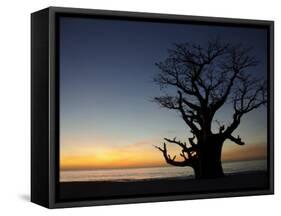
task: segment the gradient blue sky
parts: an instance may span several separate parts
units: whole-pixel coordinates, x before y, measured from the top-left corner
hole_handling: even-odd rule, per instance
[[[167,56],[167,49],[172,47],[172,43],[179,43],[188,42],[204,44],[211,38],[219,37],[227,42],[238,44],[239,43],[253,47],[252,52],[261,63],[250,72],[259,77],[266,77],[267,53],[267,33],[265,29],[196,25],[186,24],[160,23],[129,21],[107,20],[88,18],[79,18],[61,17],[60,22],[60,137],[61,157],[77,158],[85,156],[99,160],[102,154],[109,154],[108,149],[117,149],[121,151],[132,149],[128,154],[135,154],[152,150],[152,156],[162,161],[162,156],[151,146],[160,144],[163,137],[172,137],[187,138],[190,134],[183,121],[176,112],[160,108],[157,104],[150,101],[154,96],[162,95],[158,85],[153,82],[153,78],[158,71],[155,63],[164,60]],[[266,108],[261,108],[244,117],[237,131],[250,148],[259,145],[264,147],[266,143]],[[215,117],[227,123],[231,120],[232,111],[228,105]],[[235,149],[235,144],[227,143],[224,148]],[[120,155],[120,161],[130,158]],[[88,161],[95,167],[95,159]]]

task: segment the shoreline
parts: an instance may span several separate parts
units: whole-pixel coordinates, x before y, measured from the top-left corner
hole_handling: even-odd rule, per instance
[[[245,172],[225,174],[227,175],[221,178],[205,179],[199,180],[192,178],[180,177],[176,178],[151,179],[131,181],[100,181],[66,182],[59,182],[59,197],[63,200],[74,199],[101,198],[127,196],[127,197],[134,196],[157,195],[173,193],[199,193],[216,192],[229,191],[261,189],[268,187],[268,175],[267,171],[249,171]]]
[[[116,182],[136,182],[155,181],[160,181],[179,180],[190,180],[194,179],[195,181],[195,175],[193,174],[191,175],[184,176],[168,177],[153,178],[135,179],[126,179],[108,180],[94,180],[78,181],[80,180],[74,181],[60,181],[60,183],[71,183],[77,182],[84,183],[82,182],[89,183],[87,182],[96,183],[104,183],[109,182],[113,183]],[[253,174],[262,172],[266,172],[266,170],[258,170],[256,171],[245,171],[234,173],[225,173],[225,177],[236,175],[242,175]]]

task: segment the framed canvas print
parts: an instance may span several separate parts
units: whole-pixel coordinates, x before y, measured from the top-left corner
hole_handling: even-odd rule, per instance
[[[273,194],[273,21],[218,18],[96,10],[51,7],[31,14],[32,54],[32,90],[31,201],[50,208],[191,199]]]

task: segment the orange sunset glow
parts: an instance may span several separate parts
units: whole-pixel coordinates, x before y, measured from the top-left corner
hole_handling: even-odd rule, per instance
[[[79,145],[70,149],[64,149],[61,154],[60,163],[61,170],[79,170],[102,169],[127,168],[150,167],[167,166],[162,156],[153,146],[157,141],[157,139],[153,139],[145,141],[139,142],[134,144],[115,147],[104,141],[102,145],[87,146],[79,149]],[[242,146],[231,145],[231,143],[226,143],[222,153],[222,161],[239,161],[248,160],[265,159],[267,154],[266,149],[266,145],[262,144],[253,144]],[[172,155],[176,155],[180,159],[179,152],[180,152],[178,147],[171,145],[168,148]]]

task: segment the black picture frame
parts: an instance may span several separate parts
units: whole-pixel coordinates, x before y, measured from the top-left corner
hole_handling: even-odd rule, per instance
[[[116,204],[165,201],[210,198],[258,195],[274,194],[274,118],[274,80],[273,74],[274,68],[274,22],[270,21],[237,19],[176,15],[114,11],[85,9],[50,7],[45,9],[32,13],[31,18],[31,201],[48,208],[56,208]],[[180,194],[170,194],[151,196],[142,196],[114,198],[95,200],[88,199],[78,200],[60,200],[59,195],[59,165],[59,111],[59,80],[58,65],[60,60],[58,54],[59,50],[58,30],[57,19],[61,16],[65,15],[75,17],[99,17],[107,19],[153,21],[169,23],[191,23],[213,25],[227,25],[243,27],[253,26],[267,28],[268,40],[268,87],[269,97],[267,114],[268,118],[268,144],[267,148],[268,162],[268,187],[263,189],[221,192]]]

